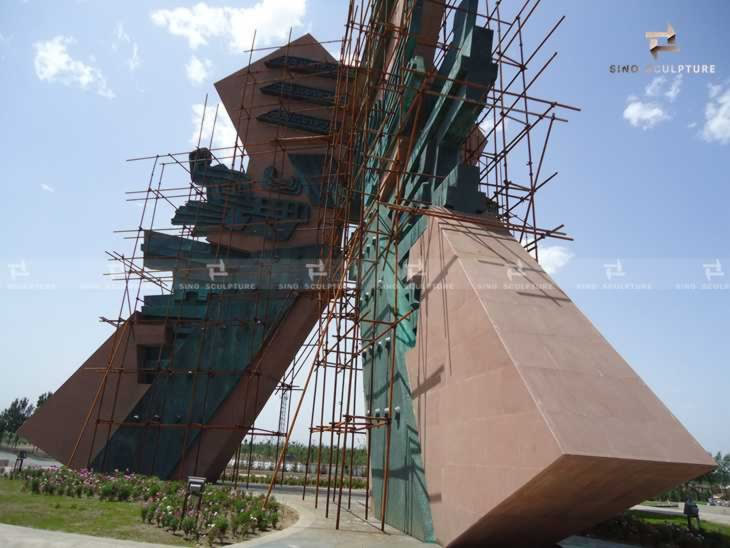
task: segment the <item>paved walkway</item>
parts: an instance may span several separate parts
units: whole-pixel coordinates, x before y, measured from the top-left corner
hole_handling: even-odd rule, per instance
[[[299,548],[329,548],[360,547],[364,548],[389,547],[427,547],[434,548],[434,544],[423,543],[387,525],[384,533],[380,531],[379,522],[372,519],[364,521],[364,500],[359,497],[352,497],[352,511],[342,510],[340,518],[340,530],[335,530],[336,507],[330,504],[330,518],[325,518],[324,506],[321,495],[319,508],[315,510],[313,506],[313,496],[308,495],[306,500],[302,501],[301,494],[276,494],[276,499],[295,509],[299,514],[299,520],[296,524],[278,532],[250,541],[234,545],[234,547]]]
[[[336,510],[335,505],[330,505],[330,517],[326,519],[322,497],[319,509],[314,509],[313,496],[308,495],[306,500],[302,501],[301,494],[288,492],[276,492],[276,498],[298,512],[299,518],[295,524],[283,530],[268,534],[262,537],[230,546],[236,548],[264,547],[269,548],[378,548],[382,547],[407,548],[423,547],[436,548],[435,544],[423,543],[387,525],[385,532],[380,532],[379,521],[371,518],[367,522],[364,518],[364,497],[353,496],[351,511],[342,510],[340,530],[334,530]],[[155,544],[118,540],[0,524],[0,546],[12,548],[100,548],[104,547],[121,548],[147,548],[164,546]],[[575,537],[570,537],[559,544],[563,548],[633,548],[628,545]]]

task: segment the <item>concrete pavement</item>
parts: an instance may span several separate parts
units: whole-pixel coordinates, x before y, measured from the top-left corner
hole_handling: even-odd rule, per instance
[[[437,547],[433,544],[423,543],[389,526],[382,533],[379,521],[370,515],[368,520],[364,520],[364,497],[353,496],[350,510],[342,509],[340,529],[335,531],[336,506],[330,503],[330,518],[325,518],[324,495],[320,495],[319,508],[315,509],[313,492],[303,502],[299,490],[295,493],[288,490],[275,492],[276,499],[297,511],[299,518],[295,524],[283,530],[267,534],[262,537],[231,545],[235,548],[347,548],[351,547],[366,548],[392,547],[396,548]],[[156,544],[119,540],[0,524],[0,546],[12,548],[100,548],[104,547],[121,548],[146,548],[164,546]],[[559,544],[563,548],[633,548],[627,545],[577,537],[570,537]]]

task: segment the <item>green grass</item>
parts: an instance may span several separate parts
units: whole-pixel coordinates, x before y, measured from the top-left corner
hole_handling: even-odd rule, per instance
[[[0,479],[0,522],[13,525],[143,542],[189,546],[192,544],[177,536],[153,525],[143,524],[140,517],[140,504],[132,502],[115,502],[103,501],[93,498],[76,498],[64,496],[33,494],[22,490],[23,482],[19,480]]]
[[[672,524],[687,527],[687,518],[682,515],[670,515],[645,511],[640,511],[632,510],[629,513],[643,521],[654,524]],[[711,532],[722,534],[730,541],[730,526],[708,522],[702,519],[702,515],[700,515],[702,531]]]

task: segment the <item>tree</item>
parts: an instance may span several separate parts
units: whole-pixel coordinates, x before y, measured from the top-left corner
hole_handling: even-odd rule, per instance
[[[730,453],[725,454],[724,457],[719,451],[715,458],[718,465],[716,472],[717,478],[719,482],[723,487],[727,487],[730,483]]]
[[[0,416],[0,423],[2,423],[4,431],[14,435],[26,419],[31,416],[35,408],[29,401],[28,398],[16,398],[7,409],[4,410]]]
[[[716,452],[718,453],[713,457],[717,465],[716,468],[694,480],[695,482],[708,484],[712,487],[717,486],[724,488],[730,483],[730,453],[723,455],[722,452]]]
[[[35,408],[36,412],[53,394],[54,393],[49,391],[42,394],[38,397],[37,402]]]

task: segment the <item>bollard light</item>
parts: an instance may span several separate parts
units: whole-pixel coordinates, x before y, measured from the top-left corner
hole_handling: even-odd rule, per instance
[[[205,487],[206,482],[206,478],[204,477],[189,476],[187,482],[187,489],[189,494],[201,496],[203,492]]]

